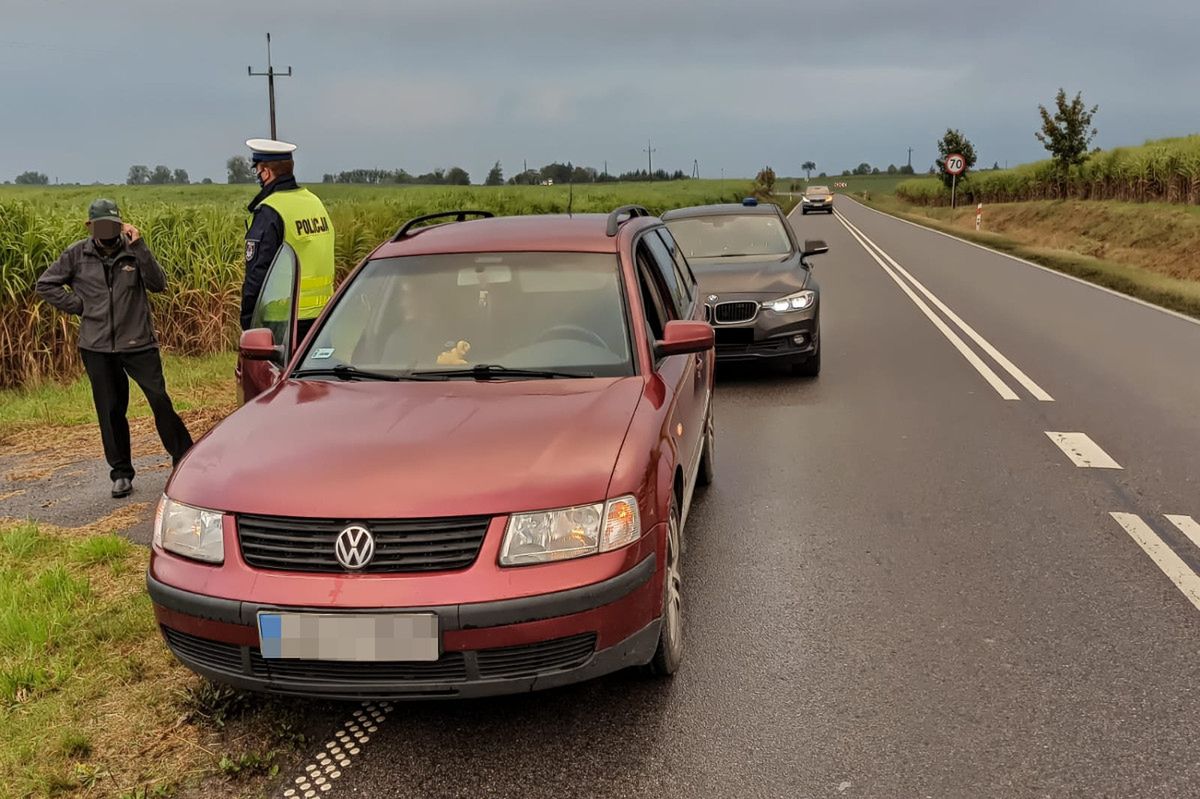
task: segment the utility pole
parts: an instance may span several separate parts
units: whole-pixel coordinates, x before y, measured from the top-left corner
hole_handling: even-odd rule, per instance
[[[653,179],[652,158],[652,154],[657,150],[651,147],[651,140],[648,138],[648,145],[644,152],[646,152],[648,157],[648,179],[652,181]]]
[[[270,119],[271,138],[277,140],[274,81],[275,77],[292,77],[292,67],[289,66],[286,73],[275,71],[272,64],[270,47],[271,39],[269,31],[266,35],[267,41],[268,66],[266,72],[254,72],[252,67],[248,67],[248,76],[266,76],[268,80]]]
[[[911,160],[912,149],[910,146],[908,149],[908,166],[911,172],[912,161],[911,163]]]
[[[694,159],[693,169],[692,176],[695,179],[699,179],[698,159]]]

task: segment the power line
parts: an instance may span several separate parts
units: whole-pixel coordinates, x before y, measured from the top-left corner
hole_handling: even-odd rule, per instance
[[[289,66],[286,73],[278,73],[274,70],[271,60],[271,36],[269,31],[266,35],[267,43],[267,57],[268,66],[266,72],[254,72],[252,67],[248,67],[248,76],[266,76],[268,80],[271,139],[277,139],[274,80],[276,76],[283,77],[292,77],[292,67]]]

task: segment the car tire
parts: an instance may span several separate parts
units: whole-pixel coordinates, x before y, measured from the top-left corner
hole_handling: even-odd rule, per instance
[[[819,376],[821,369],[821,348],[819,334],[817,347],[813,353],[802,362],[793,365],[792,370],[793,374],[800,377],[815,378]]]
[[[803,208],[802,209],[802,216],[807,214],[808,213],[807,209]]]
[[[715,424],[711,408],[705,423],[705,432],[702,444],[702,451],[697,480],[699,486],[706,487],[712,484],[715,478]]]
[[[681,571],[682,529],[678,500],[673,493],[669,513],[666,549],[666,562],[664,566],[663,607],[659,638],[655,653],[646,668],[649,673],[656,676],[669,676],[676,672],[681,662],[683,651],[683,616]]]

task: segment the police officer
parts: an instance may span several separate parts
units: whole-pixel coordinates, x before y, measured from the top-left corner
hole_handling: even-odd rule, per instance
[[[245,238],[246,271],[243,287],[240,319],[243,330],[251,328],[253,315],[270,266],[282,244],[287,243],[296,253],[299,265],[299,293],[297,299],[297,340],[302,340],[331,297],[334,289],[334,230],[326,208],[317,196],[298,185],[294,176],[294,144],[266,139],[252,139],[245,142],[252,152],[252,160],[261,190],[247,208],[252,215]]]
[[[80,316],[78,347],[90,382],[106,459],[109,464],[114,499],[130,495],[134,474],[127,412],[130,376],[138,384],[148,400],[163,445],[176,465],[193,444],[187,428],[173,407],[166,386],[147,293],[165,291],[167,277],[135,226],[123,222],[117,205],[110,199],[98,199],[89,206],[87,226],[90,236],[71,245],[38,279],[35,290],[46,302],[69,314]]]

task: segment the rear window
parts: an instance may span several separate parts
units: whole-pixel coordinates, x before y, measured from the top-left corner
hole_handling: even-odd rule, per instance
[[[669,222],[668,227],[687,258],[713,258],[743,256],[780,256],[789,254],[792,250],[791,242],[780,218],[775,215],[743,215],[731,214],[677,219]]]

